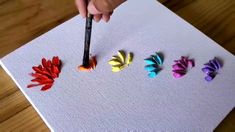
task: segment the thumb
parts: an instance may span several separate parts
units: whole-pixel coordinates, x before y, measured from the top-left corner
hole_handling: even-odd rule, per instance
[[[91,0],[89,3],[88,8],[88,12],[90,12],[92,14],[98,14],[109,13],[111,12],[117,7],[121,4],[127,0]]]

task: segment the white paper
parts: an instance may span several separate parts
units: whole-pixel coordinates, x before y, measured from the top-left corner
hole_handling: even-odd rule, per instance
[[[231,110],[235,105],[235,82],[234,78],[235,72],[235,59],[233,55],[225,50],[213,41],[160,4],[152,0],[129,0],[115,11],[109,23],[94,23],[92,32],[91,53],[98,56],[98,64],[96,70],[88,73],[77,71],[77,66],[82,63],[85,21],[81,17],[77,16],[27,44],[1,59],[1,64],[19,87],[52,131],[66,131],[73,132],[81,130],[88,131],[128,131],[132,130],[143,131],[212,131]],[[62,59],[63,63],[62,71],[59,78],[55,80],[53,87],[45,92],[41,92],[39,86],[31,89],[26,88],[32,78],[27,74],[32,72],[32,66],[40,64],[41,58],[45,57],[49,59],[57,55]],[[129,67],[118,73],[111,73],[111,66],[107,63],[111,56],[116,54],[119,49],[134,53],[134,61]],[[164,60],[163,69],[157,78],[151,79],[147,77],[147,73],[144,69],[145,64],[143,60],[158,50],[164,54]],[[183,55],[195,59],[196,67],[190,70],[182,79],[173,79],[171,66],[174,59],[178,59]],[[205,74],[201,71],[202,65],[217,56],[223,61],[223,67],[213,81],[209,83],[204,80]]]

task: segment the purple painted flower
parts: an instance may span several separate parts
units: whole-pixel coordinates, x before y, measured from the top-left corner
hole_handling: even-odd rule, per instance
[[[215,57],[214,59],[209,61],[208,63],[204,64],[204,68],[202,68],[202,70],[206,75],[205,80],[208,81],[208,82],[213,80],[216,75],[218,71],[222,66],[218,59]]]

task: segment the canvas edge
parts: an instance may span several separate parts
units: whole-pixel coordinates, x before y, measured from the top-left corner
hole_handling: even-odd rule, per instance
[[[6,70],[6,72],[14,82],[23,94],[33,107],[36,111],[47,126],[50,130],[50,131],[54,132],[54,130],[53,129],[41,113],[33,103],[34,102],[30,99],[29,95],[28,97],[27,95],[21,87],[17,81],[16,81],[11,73],[4,64],[4,63],[1,59],[0,61],[0,65],[3,69],[5,72]]]
[[[40,112],[37,108],[32,102],[31,100],[20,86],[16,80],[15,80],[10,72],[5,66],[3,61],[1,60],[0,60],[0,64],[2,67],[6,72],[12,79],[17,86],[22,92],[27,99],[33,107],[37,112],[42,119],[49,128],[52,132],[53,130],[52,128],[47,121]],[[213,40],[213,39],[208,36],[194,26],[184,19],[169,9],[161,3],[157,1],[155,2],[157,3],[165,8],[172,13],[178,17],[178,19],[180,19],[184,21],[187,25],[192,27],[202,34],[209,39],[209,40],[214,42],[217,46],[221,48],[225,51],[227,52],[234,57],[235,57],[232,53]],[[28,44],[30,42],[36,39],[54,29],[71,20],[72,19],[76,18],[79,15],[76,15],[72,17],[66,21],[58,25],[46,32],[35,38],[18,48],[9,53],[1,58],[0,59],[7,58],[9,56],[17,50]],[[226,114],[226,116],[222,119],[221,120],[214,129],[223,121],[232,109]]]
[[[172,14],[178,18],[176,19],[180,19],[179,20],[184,22],[184,23],[188,25],[186,26],[189,26],[194,29],[201,34],[211,41],[217,45],[215,46],[217,46],[222,49],[226,52],[227,52],[234,57],[235,57],[235,55],[234,55],[229,51],[223,47],[213,39],[211,38],[196,27],[180,16],[174,12],[164,5],[158,1],[156,1],[156,3],[163,7],[164,8],[165,8]],[[235,61],[235,58],[234,59]]]

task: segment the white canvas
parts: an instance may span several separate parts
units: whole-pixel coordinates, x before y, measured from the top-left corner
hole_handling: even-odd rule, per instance
[[[93,26],[91,48],[91,53],[97,56],[98,65],[94,71],[88,73],[77,71],[77,66],[82,63],[85,21],[79,15],[23,46],[1,59],[1,65],[12,78],[52,131],[62,131],[75,132],[80,130],[87,131],[132,131],[130,130],[142,131],[212,131],[232,109],[235,105],[235,82],[234,78],[235,72],[235,57],[199,31],[154,0],[129,0],[116,10],[109,23],[94,23]],[[52,88],[42,93],[39,86],[31,89],[26,88],[32,78],[28,73],[32,72],[32,66],[40,64],[41,58],[45,57],[49,59],[57,55],[62,59],[63,65],[60,77],[56,79]],[[134,61],[129,67],[118,73],[111,73],[111,66],[106,62],[120,49],[134,53]],[[145,64],[143,60],[158,50],[164,54],[164,60],[163,69],[157,77],[153,79],[148,78],[147,73],[144,69]],[[173,78],[171,65],[175,59],[179,59],[183,55],[194,59],[196,64],[195,68],[191,69],[183,78],[177,79]],[[205,75],[201,70],[204,64],[215,57],[219,57],[223,62],[223,67],[212,82],[206,82],[204,79]]]

